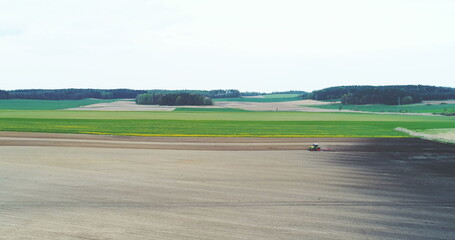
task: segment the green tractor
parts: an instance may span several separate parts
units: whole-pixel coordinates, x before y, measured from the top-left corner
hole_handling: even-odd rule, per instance
[[[317,143],[315,143],[307,149],[310,151],[321,151],[321,149]]]

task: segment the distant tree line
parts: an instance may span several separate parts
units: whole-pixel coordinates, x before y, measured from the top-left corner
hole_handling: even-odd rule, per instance
[[[130,98],[135,98],[139,94],[147,92],[143,90],[119,89],[25,89],[23,90],[14,90],[6,91],[6,97],[2,99],[28,99],[51,100],[76,100],[88,98],[107,99]],[[0,92],[0,96],[4,96],[1,94]]]
[[[289,91],[276,91],[271,93],[259,92],[252,91],[250,92],[240,92],[240,95],[243,96],[256,96],[260,95],[275,94],[299,94],[307,96],[308,92],[299,90],[291,90]]]
[[[344,86],[327,88],[307,93],[300,91],[273,92],[276,93],[285,93],[302,94],[303,98],[319,100],[331,100],[335,99],[340,100],[345,104],[385,104],[392,105],[414,103],[418,103],[424,100],[440,100],[455,99],[455,88],[418,85],[397,85],[393,86]],[[257,92],[240,92],[234,89],[222,90],[159,90],[161,89],[149,90],[115,89],[30,89],[22,90],[0,90],[0,99],[30,99],[53,100],[77,100],[87,98],[109,99],[132,98],[144,93],[157,94],[177,94],[186,93],[192,95],[199,95],[210,98],[237,98],[242,96],[261,95],[265,93]]]
[[[215,90],[166,90],[156,89],[154,90],[148,90],[147,93],[165,94],[178,93],[184,93],[200,95],[205,96],[211,98],[237,98],[241,96],[241,95],[240,91],[233,89],[229,89],[225,90],[221,89]]]
[[[315,91],[304,95],[304,98],[318,100],[330,100],[337,99],[341,100],[342,104],[382,104],[393,105],[404,104],[419,103],[423,100],[440,100],[455,99],[455,88],[418,85],[396,85],[392,86],[347,86],[333,87]]]
[[[242,92],[240,93],[242,97],[243,96],[253,96],[264,95],[268,93],[263,92],[247,91],[246,92]]]
[[[303,94],[301,95],[305,94],[309,94],[305,91],[297,90],[291,90],[287,91],[280,91],[272,92],[272,94]]]
[[[153,105],[166,105],[170,106],[187,105],[212,105],[213,103],[211,98],[198,94],[193,94],[183,92],[185,93],[146,93],[137,95],[136,100],[136,104]]]
[[[9,95],[7,91],[1,90],[0,91],[0,99],[8,99],[9,97]]]
[[[52,100],[77,100],[87,98],[108,99],[131,98],[136,98],[137,95],[147,93],[158,93],[162,94],[173,93],[182,93],[197,94],[209,97],[210,98],[233,98],[240,97],[240,91],[232,89],[226,90],[212,90],[208,91],[202,90],[144,90],[120,89],[25,89],[23,90],[8,90],[10,91],[0,90],[0,99],[29,99]]]

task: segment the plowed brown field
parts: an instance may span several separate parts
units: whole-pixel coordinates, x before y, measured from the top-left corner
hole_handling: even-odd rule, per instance
[[[453,239],[455,228],[455,147],[413,138],[398,139],[268,138],[157,138],[1,132],[0,137],[0,239]],[[322,147],[333,148],[336,152],[309,152],[304,149],[313,142],[319,142]]]

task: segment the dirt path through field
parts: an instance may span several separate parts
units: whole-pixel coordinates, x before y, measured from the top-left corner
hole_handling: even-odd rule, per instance
[[[31,133],[13,132],[0,132],[0,146],[45,146],[68,147],[122,148],[139,149],[159,149],[182,150],[218,150],[241,151],[266,150],[304,150],[317,141],[324,149],[329,149],[337,151],[370,152],[381,152],[396,149],[398,145],[401,152],[427,151],[433,151],[437,148],[445,152],[455,152],[455,148],[441,148],[442,144],[410,138],[405,141],[399,138],[237,138],[203,137],[146,137],[124,136],[113,136],[78,134]]]

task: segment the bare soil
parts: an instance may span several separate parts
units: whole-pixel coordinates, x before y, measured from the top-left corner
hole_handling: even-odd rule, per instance
[[[170,106],[148,105],[141,105],[137,104],[133,101],[115,101],[117,102],[103,103],[93,104],[79,107],[66,109],[67,110],[82,110],[91,111],[89,110],[98,111],[171,111],[176,110],[174,109],[178,107],[193,108],[198,108],[202,107],[207,108],[221,108],[218,106]]]
[[[256,95],[258,96],[243,96],[243,98],[264,98],[264,96],[260,95]]]
[[[412,138],[403,139],[265,138],[161,138],[0,132],[0,231],[2,239],[453,239],[455,220],[455,150],[453,146]],[[308,152],[305,147],[316,141],[324,148],[335,148],[336,152]]]
[[[82,110],[105,111],[173,111],[176,107],[195,108],[237,108],[254,111],[276,111],[277,108],[280,111],[313,111],[317,112],[324,111],[334,111],[300,106],[301,105],[316,105],[327,104],[329,103],[312,100],[307,100],[284,102],[260,103],[262,102],[214,102],[214,105],[208,106],[169,106],[147,105],[139,105],[132,101],[123,101],[125,100],[108,103],[101,103],[67,109],[65,110]]]
[[[215,102],[215,105],[227,108],[237,108],[252,111],[300,111],[321,112],[334,112],[334,110],[323,109],[301,106],[304,105],[319,105],[330,104],[330,103],[313,100],[298,100],[300,101],[277,102]]]
[[[435,129],[431,129],[424,131],[420,131],[418,132],[403,128],[396,128],[397,131],[401,131],[407,133],[412,136],[419,137],[424,139],[443,142],[447,143],[451,143],[455,144],[455,128]]]
[[[455,100],[439,100],[437,101],[422,101],[422,103],[427,104],[440,104],[444,103],[449,104],[455,104]]]

